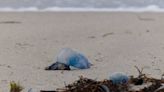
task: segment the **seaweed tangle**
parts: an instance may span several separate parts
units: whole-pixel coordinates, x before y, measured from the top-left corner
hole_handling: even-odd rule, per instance
[[[82,76],[79,77],[79,80],[78,80],[71,84],[66,85],[64,88],[62,88],[52,91],[46,91],[42,90],[39,92],[164,92],[164,86],[163,88],[164,83],[164,79],[163,78],[164,74],[163,74],[161,79],[152,78],[145,76],[147,75],[143,73],[143,69],[144,68],[140,69],[136,66],[135,67],[139,73],[139,75],[137,77],[131,76],[128,83],[122,84],[115,84],[111,82],[113,81],[109,80],[97,81],[92,79],[86,78]],[[135,89],[132,87],[137,87],[140,86],[142,87],[139,89]],[[148,86],[143,86],[143,85],[147,85]]]

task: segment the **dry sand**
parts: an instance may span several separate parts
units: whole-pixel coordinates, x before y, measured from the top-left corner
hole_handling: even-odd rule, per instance
[[[130,75],[132,74],[136,75],[138,73],[134,67],[136,65],[139,67],[144,67],[144,72],[151,75],[159,78],[164,71],[164,13],[128,13],[124,12],[120,13],[116,12],[87,13],[70,13],[65,12],[61,13],[53,13],[49,12],[45,13],[5,13],[1,12],[0,15],[0,92],[9,92],[9,85],[10,81],[14,81],[18,82],[25,87],[24,92],[27,92],[28,89],[33,88],[33,91],[36,92],[42,89],[53,89],[62,87],[66,84],[70,83],[79,78],[77,77],[81,75],[86,77],[99,80],[108,78],[109,74],[116,72],[124,72]],[[54,62],[53,60],[60,50],[66,47],[72,48],[80,51],[86,55],[89,59],[93,65],[90,69],[85,70],[63,71],[45,71],[44,68]]]

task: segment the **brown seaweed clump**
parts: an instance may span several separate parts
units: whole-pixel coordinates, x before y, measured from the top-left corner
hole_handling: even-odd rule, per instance
[[[136,77],[131,76],[128,83],[122,84],[115,84],[111,82],[113,81],[109,80],[97,81],[92,79],[86,78],[85,78],[82,76],[79,77],[79,80],[78,80],[71,84],[65,86],[64,88],[55,90],[56,91],[46,91],[42,90],[39,92],[164,92],[164,80],[163,78],[159,79],[151,78],[147,77],[145,73],[144,75],[141,70],[137,67],[136,66],[137,71],[138,69],[139,75]]]
[[[158,89],[163,86],[161,85],[164,83],[163,80],[162,80],[151,78],[142,79],[144,80],[143,84],[140,84],[142,85],[137,85],[132,82],[126,84],[122,84],[116,85],[114,84],[109,80],[98,81],[86,78],[85,78],[81,76],[78,80],[73,83],[68,85],[61,89],[57,89],[56,91],[43,91],[43,90],[39,92],[164,92],[164,88],[159,90],[156,89]],[[135,78],[130,79],[130,81],[134,81],[135,79],[135,81],[139,78],[137,77]],[[139,89],[133,89],[136,86],[141,86],[141,88]],[[143,86],[144,83],[144,85],[148,85],[147,86]],[[131,85],[133,85],[133,88],[132,87]]]
[[[43,90],[40,92],[126,92],[127,90],[127,86],[125,85],[115,85],[109,80],[98,81],[82,77],[81,75],[79,78],[79,80],[78,80],[73,83],[66,86],[64,87],[66,88],[58,89],[56,90],[58,91],[43,91]]]
[[[115,85],[109,80],[98,81],[82,77],[82,76],[79,77],[81,78],[72,84],[69,84],[69,85],[65,87],[66,88],[59,91],[66,92],[118,92],[122,90],[127,90],[127,86],[125,85]]]

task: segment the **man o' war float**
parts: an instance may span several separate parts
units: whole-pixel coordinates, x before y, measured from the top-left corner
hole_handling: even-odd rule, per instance
[[[109,80],[111,80],[113,84],[124,84],[128,83],[129,79],[129,77],[124,73],[120,72],[116,72],[114,73],[109,76]]]
[[[91,64],[87,58],[81,53],[73,50],[69,48],[64,48],[64,50],[63,48],[57,56],[56,62],[51,65],[47,67],[46,66],[46,70],[64,70],[79,69],[86,69],[90,68]]]

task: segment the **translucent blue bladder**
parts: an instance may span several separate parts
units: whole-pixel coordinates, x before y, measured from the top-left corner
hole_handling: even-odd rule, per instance
[[[69,48],[64,48],[64,50],[63,48],[59,54],[58,54],[57,58],[57,62],[65,64],[69,66],[74,67],[80,69],[86,69],[90,68],[91,64],[88,60],[83,54],[73,50]]]
[[[117,72],[112,74],[111,75],[109,78],[109,80],[111,80],[113,84],[123,84],[128,82],[129,78],[126,74]]]

